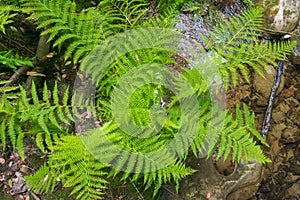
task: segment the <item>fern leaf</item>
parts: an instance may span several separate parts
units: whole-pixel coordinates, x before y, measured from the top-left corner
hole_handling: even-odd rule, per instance
[[[43,116],[41,112],[38,118],[38,123],[41,128],[48,134],[50,134],[50,133],[46,124],[44,114]]]
[[[47,152],[45,150],[45,146],[43,142],[44,142],[43,134],[45,134],[41,132],[36,134],[36,139],[35,139],[37,147],[44,153]]]
[[[29,185],[30,188],[34,191],[40,193],[44,192],[46,193],[50,191],[53,191],[55,187],[57,178],[59,177],[58,171],[50,170],[52,169],[48,166],[46,166],[45,164],[41,167],[40,167],[38,171],[33,175],[25,176],[26,181]]]
[[[14,148],[16,145],[16,140],[17,140],[15,128],[15,117],[13,114],[8,121],[8,134],[11,142]]]
[[[31,90],[31,94],[33,102],[36,107],[40,106],[39,98],[37,94],[36,87],[34,82],[33,80]]]
[[[227,115],[224,123],[224,127],[221,133],[219,147],[217,156],[218,160],[222,155],[225,161],[231,152],[232,154],[232,161],[236,161],[240,162],[243,157],[247,161],[252,160],[250,159],[256,158],[260,162],[264,163],[271,161],[265,157],[260,147],[254,140],[254,138],[258,139],[261,143],[267,146],[268,145],[263,138],[255,128],[254,119],[254,115],[250,113],[246,105],[243,103],[243,113],[238,104],[236,107],[236,118],[237,119],[233,120],[231,115]]]
[[[44,101],[46,106],[50,107],[51,105],[49,98],[48,86],[47,85],[45,81],[43,89],[43,101]]]
[[[67,136],[63,138],[63,142],[58,142],[58,144],[53,147],[54,151],[54,154],[50,156],[49,162],[52,163],[53,170],[62,170],[60,177],[62,177],[64,181],[63,182],[64,187],[73,187],[71,194],[77,194],[77,199],[89,199],[100,198],[103,193],[104,192],[100,191],[104,189],[107,182],[104,177],[108,173],[103,169],[107,166],[98,161],[90,154],[82,143],[80,137],[74,136]]]
[[[23,144],[24,137],[24,133],[23,131],[19,131],[18,134],[17,138],[16,147],[21,158],[24,159],[25,155]]]
[[[2,121],[0,128],[0,132],[1,136],[0,139],[2,146],[2,150],[5,151],[6,147],[6,134],[5,129],[6,131],[5,121]]]

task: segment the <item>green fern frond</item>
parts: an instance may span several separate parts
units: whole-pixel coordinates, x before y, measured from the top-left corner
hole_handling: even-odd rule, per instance
[[[101,163],[94,158],[87,150],[78,136],[65,136],[60,143],[59,141],[53,148],[54,153],[49,157],[50,171],[56,172],[60,171],[59,177],[61,178],[64,187],[72,187],[73,189],[70,195],[77,194],[77,199],[91,199],[100,198],[103,193],[102,190],[104,189],[107,182],[105,179],[107,172],[104,170],[107,166]]]
[[[143,20],[145,13],[149,12],[147,8],[148,4],[146,1],[142,0],[135,0],[131,1],[123,0],[118,1],[112,0],[107,0],[100,2],[99,6],[103,13],[106,13],[106,18],[109,19],[108,23],[111,24],[115,24],[116,30],[126,30],[130,27],[132,27],[136,26],[143,21]]]
[[[33,67],[33,63],[31,62],[34,60],[26,57],[25,58],[17,54],[13,55],[13,51],[12,50],[10,51],[0,51],[0,63],[1,63],[6,66],[14,70],[15,72],[17,69],[17,67],[24,66],[28,66]]]
[[[7,25],[13,22],[12,18],[18,14],[16,13],[10,13],[12,12],[16,12],[21,10],[21,9],[15,6],[11,5],[6,5],[4,6],[0,5],[0,29],[5,35],[5,25]]]
[[[108,35],[110,34],[103,25],[105,25],[104,18],[100,12],[96,10],[91,8],[83,10],[79,13],[76,12],[76,3],[68,0],[67,1],[59,0],[36,0],[32,1],[29,1],[22,6],[25,7],[30,7],[33,12],[27,19],[32,19],[36,18],[40,19],[36,22],[39,28],[47,27],[42,33],[42,35],[49,34],[48,42],[54,40],[54,46],[62,47],[62,45],[66,45],[67,49],[65,53],[65,59],[68,59],[73,53],[76,54],[76,60],[74,57],[74,62],[76,63],[80,57],[84,55],[86,52],[90,51],[98,44]],[[57,38],[58,34],[61,37]]]
[[[4,144],[9,140],[13,147],[18,149],[19,153],[24,157],[23,138],[28,134],[36,134],[36,144],[44,153],[46,148],[51,149],[56,141],[55,139],[57,134],[65,135],[67,132],[62,128],[65,123],[71,124],[69,123],[74,120],[71,109],[69,108],[68,101],[69,93],[67,88],[60,103],[57,84],[54,85],[54,91],[52,95],[54,105],[51,104],[52,100],[48,90],[47,84],[44,85],[42,99],[38,95],[37,89],[33,81],[31,89],[31,98],[27,97],[25,89],[21,86],[17,87],[20,91],[19,98],[12,100],[9,99],[5,91],[0,98],[2,102],[0,106],[0,112],[2,117],[0,118],[1,128],[1,142]],[[26,127],[26,132],[24,131],[24,127]]]
[[[144,179],[145,189],[146,191],[150,186],[154,186],[153,196],[154,198],[157,194],[162,185],[167,183],[171,181],[172,179],[176,184],[176,190],[178,193],[179,185],[179,181],[189,175],[197,171],[185,166],[186,165],[182,162],[178,161],[173,163],[169,166],[151,173],[147,173],[143,174]]]
[[[26,181],[31,189],[36,192],[43,193],[43,192],[48,193],[49,191],[53,191],[55,187],[57,184],[57,180],[59,177],[59,171],[57,171],[51,170],[51,167],[44,164],[44,165],[39,168],[39,169],[35,174],[31,175],[25,177]]]
[[[244,79],[249,82],[249,75],[246,67],[251,67],[255,71],[262,76],[264,76],[264,71],[270,71],[270,66],[276,66],[275,60],[283,60],[286,54],[290,52],[296,44],[293,42],[281,42],[275,43],[265,42],[261,42],[258,38],[261,34],[263,32],[261,28],[263,21],[263,9],[260,7],[256,7],[244,12],[238,16],[231,17],[229,20],[224,20],[224,23],[220,23],[214,30],[210,32],[210,37],[202,36],[205,41],[207,48],[212,51],[213,59],[214,61],[218,57],[222,57],[225,59],[216,66],[224,77],[225,88],[229,87],[230,79],[235,87],[237,85],[238,75],[238,70],[240,71]]]
[[[266,162],[270,162],[270,159],[265,156],[262,151],[260,147],[255,140],[257,140],[263,144],[269,146],[264,139],[255,128],[254,119],[254,115],[250,113],[246,105],[243,103],[243,115],[240,109],[239,105],[237,105],[236,110],[236,119],[234,120],[231,115],[227,115],[224,124],[224,128],[221,132],[220,137],[220,141],[218,150],[217,159],[222,157],[225,161],[231,152],[232,154],[232,161],[236,161],[240,162],[242,158],[248,161],[255,158],[262,163]],[[209,157],[216,148],[216,145],[215,148],[212,148],[209,154]]]
[[[6,147],[6,136],[7,138],[6,133],[6,126],[5,121],[2,121],[0,128],[0,132],[1,136],[0,139],[2,146],[2,150],[5,151]]]

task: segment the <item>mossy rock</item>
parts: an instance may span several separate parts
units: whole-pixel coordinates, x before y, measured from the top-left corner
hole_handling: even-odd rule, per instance
[[[261,0],[256,4],[265,8],[264,18],[266,23],[265,28],[269,29],[271,33],[278,35],[282,34],[286,32],[290,32],[298,25],[300,17],[300,1],[298,0]]]

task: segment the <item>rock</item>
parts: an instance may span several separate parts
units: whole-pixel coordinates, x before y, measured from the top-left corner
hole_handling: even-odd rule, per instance
[[[272,115],[272,119],[273,119],[275,123],[279,123],[285,120],[285,113],[281,112],[273,112]]]
[[[298,128],[294,127],[292,127],[285,129],[285,130],[282,135],[282,139],[284,143],[292,143],[297,141],[300,140],[300,130]]]
[[[296,181],[285,193],[285,199],[295,199],[295,200],[300,198],[300,181]]]
[[[300,66],[300,35],[299,37],[300,31],[300,26],[299,26],[295,34],[293,35],[291,39],[297,41],[297,44],[295,48],[291,53],[289,56],[289,61],[290,59],[291,63],[297,66]]]
[[[254,73],[254,78],[253,83],[255,91],[256,91],[260,94],[266,99],[269,99],[270,94],[273,86],[276,74],[276,70],[274,68],[270,68],[272,69],[271,72],[265,72],[265,75],[264,73],[265,78],[260,76],[258,73]],[[284,75],[283,77],[282,75],[281,80],[277,93],[278,94],[283,90],[284,84]]]
[[[285,101],[284,102],[288,105],[292,107],[297,107],[299,105],[299,101],[296,99],[292,97],[285,99]]]
[[[275,108],[284,113],[287,113],[290,109],[290,107],[288,105],[284,104],[280,104]]]
[[[278,35],[282,35],[287,32],[290,32],[295,29],[295,28],[298,24],[300,16],[300,1],[298,0],[262,0],[256,3],[264,8],[265,8],[264,17],[266,23],[265,27],[270,30],[271,33],[274,34]]]
[[[277,138],[277,139],[281,137],[282,132],[286,127],[287,126],[283,123],[279,123],[281,124],[276,124],[272,125],[272,130],[270,132],[273,136]]]
[[[235,166],[233,173],[227,176],[222,175],[216,170],[214,166],[214,162],[210,159],[203,158],[205,159],[199,159],[197,164],[192,166],[198,166],[196,170],[199,170],[191,176],[184,180],[180,185],[179,194],[173,192],[171,186],[165,186],[166,190],[165,195],[166,199],[179,200],[185,199],[186,200],[200,200],[204,199],[215,200],[224,200],[228,197],[232,197],[232,199],[236,199],[237,196],[244,197],[243,199],[251,198],[256,191],[258,185],[261,180],[262,172],[262,164],[260,164],[255,160],[250,161],[247,163],[243,162]],[[244,190],[247,190],[247,196],[245,196]]]

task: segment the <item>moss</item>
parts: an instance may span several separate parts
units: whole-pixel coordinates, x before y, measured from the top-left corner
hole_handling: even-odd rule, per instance
[[[6,194],[3,192],[3,188],[1,186],[0,191],[0,199],[3,200],[13,200],[14,199],[13,196]]]
[[[46,194],[42,199],[45,200],[61,200],[72,199],[76,199],[69,196],[70,192],[71,194],[72,189],[70,188],[65,188],[67,189],[63,189],[56,191],[55,192]]]

